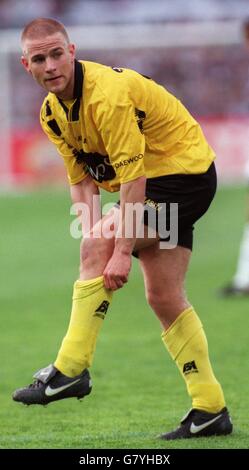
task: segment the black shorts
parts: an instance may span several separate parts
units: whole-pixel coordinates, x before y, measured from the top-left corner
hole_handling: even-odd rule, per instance
[[[160,206],[166,207],[166,212],[162,211],[165,218],[164,224],[169,230],[170,219],[174,218],[174,210],[171,211],[172,202],[177,204],[177,239],[175,245],[183,246],[192,250],[193,244],[193,232],[195,222],[202,217],[209,207],[215,195],[217,184],[216,172],[214,163],[212,163],[207,172],[202,174],[186,175],[188,174],[179,174],[169,175],[148,179],[146,183],[146,199],[145,203],[146,210],[144,216],[144,224],[148,226],[152,226],[150,222],[152,219],[154,228],[155,217],[150,217],[149,214],[153,212],[160,213]],[[161,240],[165,240],[170,242],[170,238],[162,237],[157,222],[156,229],[159,234]]]
[[[177,245],[183,246],[192,250],[193,244],[193,232],[195,222],[202,217],[209,207],[215,195],[217,184],[217,179],[215,166],[213,162],[207,172],[202,174],[191,175],[181,174],[169,175],[148,179],[146,183],[146,198],[157,203],[166,203],[167,210],[166,214],[169,218],[170,203],[177,203],[178,207],[178,236]],[[145,225],[148,225],[147,214],[144,220]],[[161,240],[165,239],[160,237]]]

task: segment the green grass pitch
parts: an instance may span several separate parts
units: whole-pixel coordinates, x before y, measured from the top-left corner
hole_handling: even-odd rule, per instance
[[[137,260],[133,260],[133,268],[128,285],[118,292],[108,313],[99,339],[92,371],[93,393],[81,402],[74,399],[53,403],[46,407],[25,407],[12,401],[11,394],[14,389],[32,382],[32,374],[39,368],[47,365],[54,360],[69,319],[71,304],[72,285],[78,274],[78,257],[79,241],[73,240],[68,232],[72,217],[69,213],[70,201],[68,191],[44,191],[0,196],[1,221],[0,240],[1,279],[0,286],[1,318],[0,341],[0,449],[58,448],[85,449],[127,448],[138,449],[196,449],[201,448],[234,449],[249,448],[248,411],[249,407],[248,350],[249,328],[249,298],[223,299],[217,297],[216,292],[233,274],[243,225],[245,188],[221,188],[210,211],[197,225],[195,231],[195,248],[187,280],[189,297],[203,321],[209,342],[210,355],[216,374],[223,386],[228,406],[234,422],[234,434],[228,437],[197,439],[164,443],[156,438],[159,433],[173,429],[190,406],[184,383],[162,344],[159,324],[144,299],[142,278]]]

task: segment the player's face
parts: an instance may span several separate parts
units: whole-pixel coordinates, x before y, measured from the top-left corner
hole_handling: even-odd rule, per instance
[[[29,39],[25,40],[23,45],[24,53],[22,57],[22,63],[27,71],[32,74],[33,78],[48,92],[52,92],[62,99],[69,99],[73,98],[74,80],[74,70],[75,48],[74,44],[67,44],[66,40],[62,33],[58,32],[43,39],[37,39],[33,40]]]

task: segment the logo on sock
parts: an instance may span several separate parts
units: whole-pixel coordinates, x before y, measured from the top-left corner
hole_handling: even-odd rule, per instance
[[[198,373],[198,371],[195,361],[190,361],[192,362],[188,362],[184,364],[183,369],[183,374],[188,375],[186,374],[193,373]]]
[[[106,300],[104,301],[103,301],[95,311],[94,316],[97,316],[103,319],[104,319],[108,309],[110,303]]]

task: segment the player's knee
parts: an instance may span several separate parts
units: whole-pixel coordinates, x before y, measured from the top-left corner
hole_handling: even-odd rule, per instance
[[[89,237],[82,240],[81,244],[80,253],[80,258],[81,266],[85,267],[90,266],[102,264],[105,265],[111,255],[112,251],[112,244],[111,240],[107,240],[103,238],[98,239]]]
[[[184,294],[181,289],[165,289],[165,287],[162,289],[149,289],[147,292],[147,300],[152,309],[156,312],[165,312],[165,316],[166,314],[176,310],[180,311],[185,304],[186,299]]]
[[[160,300],[160,292],[156,291],[155,291],[152,289],[148,289],[146,292],[146,298],[148,303],[153,310],[155,310],[155,308]]]

